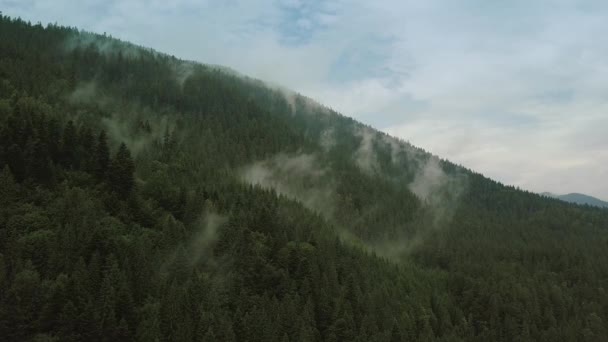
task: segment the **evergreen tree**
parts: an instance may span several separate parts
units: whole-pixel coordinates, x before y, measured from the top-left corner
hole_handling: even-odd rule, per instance
[[[0,173],[0,208],[6,208],[14,203],[15,200],[18,193],[18,188],[12,173],[8,166],[6,164]]]
[[[108,146],[106,133],[103,129],[99,134],[95,148],[94,159],[94,171],[96,175],[99,179],[103,179],[106,175],[110,160],[109,148]]]
[[[72,168],[78,165],[76,152],[77,144],[77,132],[75,127],[71,119],[66,125],[63,132],[62,145],[61,144],[62,164],[67,168]]]
[[[115,156],[112,160],[108,170],[108,180],[111,187],[115,192],[123,196],[130,194],[135,184],[134,175],[134,164],[130,152],[124,143],[122,143],[119,148]]]

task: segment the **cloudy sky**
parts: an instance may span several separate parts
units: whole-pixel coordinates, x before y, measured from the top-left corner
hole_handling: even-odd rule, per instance
[[[206,0],[147,1],[133,0],[0,0],[0,9],[5,14],[43,23],[54,22],[110,35],[187,59],[228,66],[240,72],[291,88],[361,121],[502,182],[533,191],[584,192],[608,200],[608,1],[521,0],[501,1],[469,0],[347,0]]]

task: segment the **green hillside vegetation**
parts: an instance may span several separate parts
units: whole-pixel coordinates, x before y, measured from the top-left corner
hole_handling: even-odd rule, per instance
[[[45,27],[2,16],[0,25],[0,335],[4,341],[553,341],[608,341],[608,210],[572,205],[500,184],[363,125],[305,97],[220,68],[193,63],[104,36],[53,25]]]

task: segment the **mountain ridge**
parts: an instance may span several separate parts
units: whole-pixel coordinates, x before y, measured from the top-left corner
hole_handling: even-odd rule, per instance
[[[559,195],[547,192],[543,192],[542,195],[555,198],[571,203],[582,205],[589,205],[599,207],[603,207],[608,208],[608,202],[602,200],[593,196],[588,195],[580,193],[570,193],[562,195]]]

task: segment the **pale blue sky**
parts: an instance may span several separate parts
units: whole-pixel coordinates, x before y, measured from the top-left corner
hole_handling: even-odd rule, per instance
[[[187,59],[228,66],[243,73],[294,89],[348,115],[500,181],[534,191],[581,192],[608,199],[608,36],[608,1],[500,1],[469,0],[381,1],[347,0],[309,1],[297,0],[147,1],[0,0],[0,8],[5,14],[43,23],[52,22],[107,34]]]

